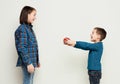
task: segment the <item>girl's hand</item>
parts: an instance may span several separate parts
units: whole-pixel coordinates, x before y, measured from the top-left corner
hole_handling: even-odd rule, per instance
[[[40,68],[41,64],[38,64],[37,67]]]
[[[33,65],[31,64],[29,65],[27,65],[27,69],[29,73],[33,73],[35,69]]]

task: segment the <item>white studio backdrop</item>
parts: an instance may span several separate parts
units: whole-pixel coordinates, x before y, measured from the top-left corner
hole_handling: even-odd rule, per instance
[[[105,28],[108,34],[106,39],[102,42],[104,42],[104,51],[102,59],[102,75],[101,84],[120,84],[119,78],[120,74],[120,69],[119,65],[120,63],[119,58],[120,60],[119,52],[120,42],[119,38],[120,34],[119,32],[120,24],[119,25],[120,19],[120,4],[119,6],[120,1],[118,0],[10,0],[12,1],[6,0],[1,0],[0,3],[0,84],[22,84],[22,72],[20,68],[16,68],[17,55],[15,47],[14,33],[17,28],[19,25],[19,16],[22,8],[26,5],[36,8],[37,12],[37,18],[33,25],[34,25],[34,29],[38,41],[40,58],[41,67],[40,69],[36,69],[36,71],[34,79],[34,84],[89,84],[87,70],[87,57],[88,51],[84,51],[79,49],[77,49],[63,45],[63,38],[66,37],[70,37],[70,38],[75,40],[90,41],[90,34],[93,28],[97,26]]]

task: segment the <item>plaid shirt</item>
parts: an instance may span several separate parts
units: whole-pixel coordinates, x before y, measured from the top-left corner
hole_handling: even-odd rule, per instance
[[[30,64],[33,64],[34,67],[38,67],[36,66],[40,63],[39,62],[38,47],[36,38],[34,32],[32,28],[32,25],[25,24],[21,24],[15,32],[15,40],[16,48],[18,55],[18,60],[16,66],[26,66]]]

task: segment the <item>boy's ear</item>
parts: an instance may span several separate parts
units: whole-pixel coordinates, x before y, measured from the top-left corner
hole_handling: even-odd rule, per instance
[[[101,35],[97,34],[99,35],[97,36],[100,41],[101,39]]]

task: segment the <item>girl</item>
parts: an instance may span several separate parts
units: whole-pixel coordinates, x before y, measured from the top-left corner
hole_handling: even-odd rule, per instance
[[[17,67],[20,66],[21,66],[23,73],[23,84],[33,84],[33,80],[35,69],[36,67],[40,67],[39,57],[38,52],[38,46],[34,31],[33,32],[32,26],[33,28],[32,24],[36,18],[36,9],[32,7],[28,6],[25,6],[22,10],[20,16],[20,25],[15,32],[15,40],[16,48],[18,55]]]

